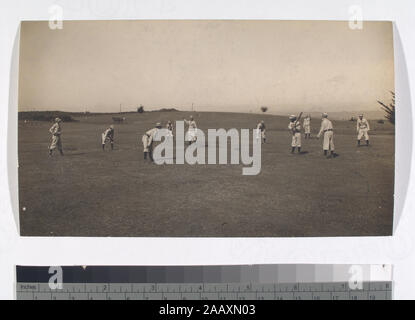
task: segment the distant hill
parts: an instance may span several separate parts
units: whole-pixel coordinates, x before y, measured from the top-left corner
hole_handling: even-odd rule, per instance
[[[61,121],[68,122],[73,122],[78,121],[72,117],[76,114],[72,113],[65,112],[59,111],[30,111],[26,112],[19,112],[18,115],[18,120],[42,121],[44,121],[52,122],[57,117],[58,117],[63,120]]]
[[[148,111],[151,112],[176,112],[180,111],[174,108],[160,108],[162,109]]]
[[[351,111],[353,112],[348,111],[334,112],[330,112],[329,114],[332,119],[341,120],[348,120],[352,117],[356,118],[359,114],[363,114],[366,119],[370,120],[374,120],[385,119],[384,116],[384,112],[381,110],[377,111]],[[317,115],[321,116],[321,113]]]
[[[79,121],[75,118],[82,118],[95,115],[108,115],[131,114],[137,114],[137,111],[128,111],[120,113],[116,112],[108,113],[72,112],[53,111],[23,111],[18,113],[18,120],[45,121],[52,121],[57,117],[61,118],[65,122],[70,122]],[[351,111],[329,112],[330,119],[337,120],[350,120],[351,117],[357,117],[358,114],[363,113],[368,120],[375,120],[384,119],[384,113],[380,110],[378,111]],[[255,114],[262,117],[267,116],[280,116],[284,118],[288,118],[288,114],[275,113],[271,111],[266,113],[254,112],[256,113],[244,112],[215,112],[220,114],[224,114],[228,113],[233,114],[242,114],[246,113]],[[210,112],[196,111],[192,112],[188,111],[181,111],[174,108],[160,108],[162,109],[143,111],[146,113],[159,113],[182,112],[191,114],[194,113],[208,113]],[[310,114],[312,118],[317,119],[321,118],[321,112],[308,112],[304,111],[303,116]],[[298,113],[292,112],[296,114]]]

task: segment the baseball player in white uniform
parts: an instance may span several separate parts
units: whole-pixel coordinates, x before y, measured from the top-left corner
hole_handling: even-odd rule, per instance
[[[363,136],[364,138],[368,147],[369,145],[369,138],[368,131],[370,130],[369,123],[363,116],[363,114],[361,114],[358,116],[357,123],[357,134],[358,134],[357,138],[358,146],[360,146],[360,143]]]
[[[49,149],[49,156],[52,156],[54,150],[57,148],[62,156],[63,156],[62,143],[61,137],[62,129],[61,124],[62,120],[59,118],[55,118],[55,122],[49,130],[49,131],[52,135],[52,140]]]
[[[291,153],[294,153],[297,147],[298,153],[301,153],[301,125],[299,121],[297,121],[297,117],[295,115],[291,115],[289,118],[290,122],[288,126],[288,128],[292,134],[292,140],[291,144],[292,150],[291,148]]]
[[[186,136],[186,141],[190,144],[196,141],[197,137],[196,135],[197,133],[197,126],[195,121],[194,120],[193,116],[190,116],[190,120],[188,120],[184,119],[184,121],[188,126],[188,130]]]
[[[317,136],[319,139],[322,134],[324,139],[323,142],[323,147],[324,155],[327,156],[328,154],[329,149],[330,151],[330,156],[335,156],[334,149],[335,151],[334,144],[334,139],[333,126],[332,122],[328,119],[328,114],[323,112],[322,117],[321,127]]]
[[[311,117],[312,116],[308,115],[304,118],[303,123],[304,132],[305,136],[305,139],[310,139],[311,135]]]
[[[173,137],[173,125],[171,121],[170,120],[167,123],[166,128],[168,131],[168,135],[166,136],[170,137]]]
[[[144,159],[145,161],[147,158],[147,154],[148,154],[151,161],[154,162],[152,154],[153,148],[152,144],[153,142],[154,137],[157,133],[160,128],[161,130],[161,124],[159,123],[157,123],[155,127],[149,130],[143,135],[142,140],[143,145]]]
[[[265,133],[266,129],[264,121],[260,121],[262,122],[258,123],[256,130],[257,134],[257,139],[261,139],[262,143],[266,143],[266,135]]]
[[[111,148],[112,151],[114,147],[114,125],[110,125],[110,127],[106,129],[104,133],[103,132],[101,136],[102,140],[102,150],[105,151],[105,148],[106,142],[110,142]]]

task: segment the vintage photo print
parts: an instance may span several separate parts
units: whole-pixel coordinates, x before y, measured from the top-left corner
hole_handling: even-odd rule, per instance
[[[315,237],[338,236],[386,236],[392,234],[394,197],[395,101],[393,30],[391,22],[363,22],[360,28],[352,28],[347,21],[128,20],[122,21],[65,21],[58,27],[52,27],[48,21],[21,22],[20,35],[18,122],[19,207],[21,236],[216,237]]]

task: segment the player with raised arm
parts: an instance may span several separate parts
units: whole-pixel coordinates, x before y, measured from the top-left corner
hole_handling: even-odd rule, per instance
[[[63,156],[62,140],[61,136],[62,132],[62,128],[61,124],[62,120],[59,118],[55,118],[55,122],[49,130],[49,131],[52,135],[52,139],[51,143],[49,147],[49,156],[52,156],[54,150],[57,148],[62,156]]]
[[[112,151],[114,148],[114,125],[110,125],[101,136],[102,140],[102,150],[105,151],[105,148],[106,142],[110,142],[111,148]]]

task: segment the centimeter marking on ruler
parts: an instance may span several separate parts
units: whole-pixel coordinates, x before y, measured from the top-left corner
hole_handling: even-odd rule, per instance
[[[236,283],[195,283],[191,284],[151,283],[63,283],[62,289],[51,289],[48,283],[17,283],[16,290],[16,299],[21,300],[139,300],[258,300],[377,300],[392,300],[392,282],[364,282],[361,289],[351,290],[348,283],[283,283],[271,284],[249,283],[244,284]]]

